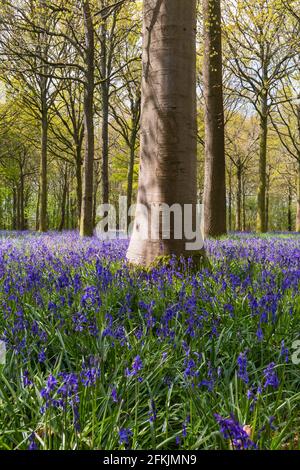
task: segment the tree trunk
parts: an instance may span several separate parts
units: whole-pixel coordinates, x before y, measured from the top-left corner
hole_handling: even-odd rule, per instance
[[[204,38],[205,44],[203,74],[205,109],[205,171],[204,194],[204,232],[205,236],[216,237],[226,233],[226,196],[225,163],[224,120],[222,73],[222,50],[221,27],[221,13],[220,0],[203,0],[204,28]]]
[[[48,134],[48,112],[47,107],[46,86],[44,83],[42,92],[43,96],[42,101],[42,107],[41,130],[41,145],[40,168],[40,179],[39,183],[40,191],[39,218],[39,232],[47,232],[47,156]],[[41,80],[45,81],[43,78]]]
[[[300,233],[300,152],[298,152],[298,161],[297,184],[297,198],[296,217],[296,231]],[[298,105],[297,108],[297,115],[298,131],[298,135],[300,141],[300,105]]]
[[[94,171],[95,179],[94,184],[93,203],[93,223],[94,227],[96,225],[97,209],[97,200],[99,181],[99,174],[100,166],[98,161],[96,161],[94,167]]]
[[[105,204],[109,202],[109,176],[108,155],[108,97],[106,91],[102,90],[102,202]],[[102,89],[107,87],[101,86]]]
[[[39,227],[39,222],[40,206],[40,190],[38,186],[37,202],[36,205],[36,211],[35,226],[35,230],[38,231]]]
[[[299,157],[298,163],[297,182],[297,200],[296,217],[296,231],[299,232],[300,232],[300,154]]]
[[[80,233],[81,237],[93,235],[93,188],[94,144],[94,125],[93,121],[94,85],[94,31],[92,18],[90,8],[89,1],[84,1],[83,5],[83,9],[85,36],[85,58],[86,66],[85,81],[84,104],[85,145],[84,167],[83,178],[83,189],[81,214]]]
[[[18,198],[17,194],[17,190],[15,186],[13,188],[13,219],[12,228],[13,230],[17,230],[18,224],[17,219],[18,215],[18,211],[17,206],[18,206],[17,199]]]
[[[229,169],[228,176],[228,187],[229,185],[228,192],[228,226],[230,233],[232,230],[232,171],[231,164]]]
[[[21,172],[20,177],[19,196],[19,204],[20,218],[20,222],[19,229],[21,230],[25,230],[25,223],[24,204],[24,177],[22,169]]]
[[[108,204],[109,200],[109,172],[108,157],[109,139],[108,130],[109,108],[109,81],[107,65],[107,45],[106,38],[107,30],[106,19],[102,19],[101,30],[101,64],[100,62],[101,70],[101,76],[102,80],[101,85],[101,93],[102,115],[101,131],[102,149],[102,163],[101,172],[102,194],[102,204]],[[104,231],[108,231],[108,225],[105,225]]]
[[[109,201],[109,178],[108,155],[108,143],[109,139],[108,134],[109,103],[109,96],[108,98],[109,90],[109,80],[107,68],[107,52],[106,35],[107,31],[106,24],[106,20],[103,18],[101,28],[101,76],[102,80],[101,85],[102,116],[101,134],[102,138],[102,203],[106,205]]]
[[[290,184],[289,183],[288,192],[288,231],[291,232],[292,230],[292,188]]]
[[[266,194],[265,198],[266,202],[265,211],[265,231],[267,232],[269,229],[269,217],[270,199],[270,179],[271,177],[270,170],[271,172],[270,167],[268,171],[266,171]]]
[[[246,203],[245,186],[245,175],[242,179],[242,231],[246,231]]]
[[[133,130],[131,135],[130,144],[130,153],[128,169],[127,176],[127,211],[131,206],[132,202],[133,184],[133,176],[134,168],[135,154],[136,136],[136,132],[137,131]],[[128,214],[127,221],[127,228],[128,228],[131,222],[131,218]]]
[[[196,0],[189,0],[189,9],[182,0],[144,0],[143,17],[143,68],[141,118],[141,149],[138,194],[138,204],[143,204],[147,211],[146,217],[139,207],[136,212],[134,227],[127,256],[130,262],[143,265],[149,265],[159,256],[174,254],[178,255],[196,252],[187,250],[185,232],[178,238],[174,232],[174,225],[169,227],[168,233],[163,232],[161,222],[154,232],[147,230],[142,234],[149,221],[149,211],[153,212],[177,204],[182,212],[185,204],[190,204],[194,216],[196,212],[197,195],[196,168],[197,134],[196,119]],[[183,216],[180,220],[183,229]]]
[[[267,152],[268,124],[268,114],[267,93],[265,92],[262,97],[262,104],[260,120],[260,140],[259,163],[259,181],[257,197],[257,225],[256,223],[257,232],[264,233],[267,231],[266,220],[266,174]]]
[[[60,222],[58,230],[61,231],[62,231],[65,226],[66,214],[66,209],[68,190],[68,175],[67,168],[65,168],[64,175],[63,188],[62,192],[61,209],[61,215]]]
[[[241,218],[242,198],[242,169],[241,164],[242,163],[238,162],[237,167],[237,182],[236,203],[236,229],[237,231],[241,231]]]
[[[77,214],[77,224],[79,228],[80,226],[81,211],[82,201],[82,164],[81,147],[81,143],[77,142],[76,145],[76,192]]]

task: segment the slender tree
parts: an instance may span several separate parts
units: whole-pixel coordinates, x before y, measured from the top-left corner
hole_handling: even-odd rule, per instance
[[[204,232],[206,236],[216,237],[226,233],[226,189],[225,150],[224,125],[223,89],[222,80],[222,51],[221,28],[221,11],[220,0],[203,0],[204,41],[205,43],[203,72],[204,94],[205,122],[205,160],[204,205]]]
[[[83,177],[83,185],[82,204],[80,228],[80,232],[81,236],[91,236],[93,233],[93,195],[94,139],[94,125],[93,120],[94,92],[95,80],[94,75],[95,71],[94,52],[94,28],[89,1],[87,0],[83,2],[83,10],[85,37],[85,57],[87,66],[85,72],[84,116],[84,124],[86,133],[85,140],[84,170]]]
[[[226,34],[227,43],[230,51],[226,63],[228,68],[238,79],[235,85],[235,92],[249,101],[258,113],[260,125],[259,164],[257,195],[257,220],[256,227],[258,232],[266,232],[266,177],[269,121],[270,111],[276,104],[276,93],[279,80],[288,75],[294,68],[292,61],[295,51],[295,39],[289,31],[293,31],[295,27],[292,22],[283,0],[259,0],[255,2],[247,0],[230,0],[225,4]]]

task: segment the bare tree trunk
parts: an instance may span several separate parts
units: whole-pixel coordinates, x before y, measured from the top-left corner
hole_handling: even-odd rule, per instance
[[[246,231],[246,203],[245,186],[245,177],[243,177],[242,180],[242,231]]]
[[[127,208],[130,208],[132,203],[133,185],[133,179],[134,165],[135,157],[136,135],[136,131],[137,130],[133,129],[131,134],[130,145],[130,152],[128,169],[127,176]],[[131,222],[131,218],[132,217],[128,216],[127,220],[127,224],[128,228]]]
[[[81,144],[77,142],[76,147],[76,191],[77,213],[77,223],[80,228],[81,209],[82,203],[82,163],[81,148]]]
[[[84,170],[83,175],[83,189],[81,214],[80,233],[81,237],[93,235],[93,187],[94,143],[93,102],[94,104],[94,30],[89,1],[87,0],[83,4],[83,10],[85,34],[85,56],[86,65],[85,82],[84,105],[85,142]]]
[[[242,197],[242,171],[241,164],[242,163],[238,162],[237,167],[237,182],[236,203],[236,229],[237,231],[241,231],[241,217]]]
[[[260,121],[260,141],[259,164],[259,181],[257,197],[257,223],[256,225],[257,231],[263,233],[267,231],[266,220],[266,175],[267,153],[268,124],[268,113],[267,94],[265,91],[262,97],[262,103]]]
[[[108,139],[109,141],[108,132],[109,104],[109,99],[108,95],[109,91],[109,84],[108,82],[109,78],[107,75],[107,55],[106,34],[107,32],[105,19],[103,19],[101,27],[101,74],[102,78],[101,87],[102,116],[102,126],[101,130],[102,136],[102,203],[106,205],[109,201],[109,177],[108,154]]]
[[[13,230],[17,230],[17,223],[18,225],[17,219],[18,215],[17,214],[18,211],[17,206],[17,190],[15,186],[13,188],[13,215],[12,226]]]
[[[291,232],[292,230],[292,188],[290,184],[289,183],[288,190],[288,231]]]
[[[206,236],[216,237],[226,233],[226,196],[225,163],[224,120],[222,73],[222,51],[221,28],[221,13],[220,0],[203,0],[204,28],[204,37],[205,45],[203,73],[205,108],[205,171],[204,194],[204,232]]]
[[[40,179],[39,183],[40,191],[39,218],[39,232],[47,232],[47,157],[48,135],[48,117],[46,89],[46,82],[42,87],[42,107],[41,130],[41,144],[40,167]],[[46,79],[41,78],[42,82]]]
[[[228,174],[228,216],[228,226],[230,233],[232,230],[232,168],[230,163],[230,166]]]
[[[24,176],[22,172],[21,171],[20,180],[19,198],[19,202],[20,208],[19,206],[20,212],[20,225],[19,229],[22,230],[26,229],[25,228],[25,223],[24,204]]]
[[[189,0],[189,9],[183,0],[144,0],[143,43],[143,68],[141,118],[141,150],[138,195],[138,203],[143,205],[149,210],[155,207],[161,209],[163,204],[170,206],[177,203],[182,211],[184,204],[190,204],[195,214],[197,201],[196,162],[197,134],[196,121],[196,0]],[[146,238],[140,235],[149,220],[145,220],[141,211],[137,210],[133,231],[127,256],[133,264],[149,265],[159,256],[173,254],[178,255],[188,253],[185,234],[178,240],[174,235],[174,227],[171,227],[165,239],[160,223],[158,237],[153,237],[149,230]]]
[[[300,233],[300,152],[298,152],[298,159],[297,184],[297,198],[296,217],[296,231]],[[297,115],[298,131],[298,135],[300,141],[300,105],[298,105],[297,108]]]
[[[300,154],[299,157],[298,163],[297,182],[297,200],[296,217],[296,231],[299,232],[300,232]]]
[[[37,232],[39,227],[39,223],[40,203],[40,190],[38,186],[37,202],[36,205],[36,212],[35,225],[35,229]]]
[[[94,171],[95,179],[94,184],[93,203],[93,223],[94,227],[96,225],[97,207],[97,200],[99,181],[99,172],[101,168],[99,163],[100,162],[96,161],[94,167]]]
[[[61,210],[61,217],[59,226],[58,230],[61,231],[62,231],[65,226],[66,216],[66,210],[68,187],[68,175],[67,166],[64,171],[63,189],[62,191]]]
[[[270,198],[270,183],[271,173],[270,166],[269,168],[266,172],[266,179],[265,202],[265,231],[267,232],[269,229],[269,218]]]

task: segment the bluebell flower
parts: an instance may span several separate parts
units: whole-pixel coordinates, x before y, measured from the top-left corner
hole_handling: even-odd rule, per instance
[[[249,383],[249,379],[247,369],[248,362],[247,361],[247,352],[245,352],[239,354],[237,362],[238,366],[238,377],[242,380],[247,384]]]
[[[281,345],[281,347],[280,356],[283,357],[285,362],[288,363],[289,361],[289,351],[287,347],[286,349],[285,342],[286,341],[282,340]]]
[[[39,448],[36,441],[35,434],[36,433],[31,433],[31,435],[29,437],[29,443],[28,450],[38,450]]]
[[[270,363],[264,371],[264,388],[270,387],[276,389],[279,387],[279,380],[277,374],[275,370],[275,363]]]
[[[24,372],[22,378],[24,387],[27,387],[33,384],[33,382],[30,378],[29,376],[29,372],[28,370],[24,370]]]
[[[133,436],[131,429],[127,428],[121,428],[119,431],[119,442],[121,445],[124,444],[127,446],[129,446],[131,437]]]
[[[251,440],[247,433],[243,428],[243,427],[236,419],[232,414],[230,418],[224,418],[218,414],[214,414],[215,418],[220,427],[220,431],[224,438],[225,439],[229,439],[235,449],[241,450],[242,449],[256,449],[257,445]]]
[[[111,397],[114,402],[117,403],[118,401],[117,391],[115,387],[113,387],[111,391]]]
[[[151,398],[150,404],[149,419],[150,423],[152,423],[156,420],[157,416],[157,412],[154,400],[152,399]]]

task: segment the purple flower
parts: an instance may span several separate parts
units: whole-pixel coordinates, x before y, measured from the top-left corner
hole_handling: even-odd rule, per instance
[[[152,423],[156,420],[157,416],[157,412],[154,400],[152,399],[150,403],[149,419],[150,423]]]
[[[256,444],[252,441],[247,433],[242,426],[236,419],[232,414],[230,418],[224,418],[218,414],[214,414],[215,418],[220,427],[220,431],[224,438],[225,439],[230,439],[231,443],[234,448],[239,450],[244,449],[255,449],[257,448]]]
[[[285,342],[286,341],[282,340],[281,345],[281,349],[280,356],[283,357],[285,362],[288,363],[289,361],[289,352],[288,348],[285,347]]]
[[[99,367],[90,367],[86,365],[83,362],[83,367],[81,373],[80,372],[80,377],[82,384],[86,387],[94,386],[96,384],[101,372]]]
[[[259,327],[256,334],[259,342],[261,342],[262,341],[264,337],[263,332],[261,327]]]
[[[130,440],[133,434],[131,430],[128,428],[121,428],[119,431],[119,442],[121,445],[124,444],[127,446],[129,446]]]
[[[139,355],[137,355],[134,359],[132,364],[132,368],[131,370],[128,368],[125,369],[125,376],[127,377],[136,376],[141,369],[142,371],[143,365],[142,361]],[[140,377],[139,378],[140,380]]]
[[[33,382],[34,381],[30,380],[29,375],[29,371],[27,370],[25,370],[22,377],[24,387],[27,387],[33,384]]]
[[[239,354],[237,362],[238,364],[238,377],[242,380],[247,384],[248,384],[249,380],[247,369],[247,352],[245,352]]]
[[[275,370],[275,363],[270,363],[264,371],[264,388],[271,387],[275,389],[278,389],[279,385],[279,380],[277,374]]]
[[[113,402],[117,403],[118,401],[117,391],[115,387],[113,387],[111,393],[111,397],[113,401]]]
[[[29,443],[28,450],[38,450],[39,448],[36,442],[35,435],[35,433],[31,433],[31,435],[29,437]]]

